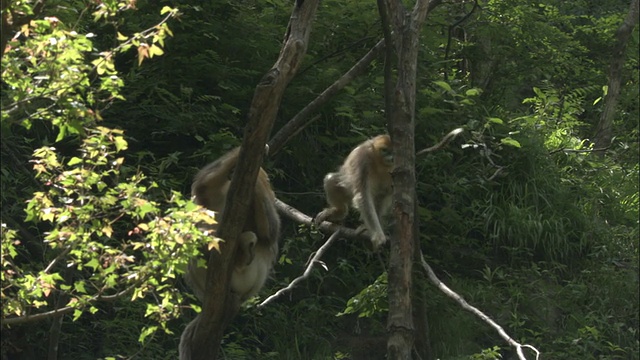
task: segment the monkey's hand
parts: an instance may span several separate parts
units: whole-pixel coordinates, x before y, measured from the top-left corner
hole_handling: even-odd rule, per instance
[[[328,214],[327,215],[328,209],[326,209],[317,214],[313,220],[314,225],[317,227],[327,218]]]
[[[387,239],[385,234],[381,232],[375,232],[371,238],[372,243],[374,251],[376,251],[379,247],[385,243],[386,243]]]
[[[377,232],[372,235],[370,235],[370,237],[372,244],[373,251],[377,251],[380,246],[386,243],[387,239],[386,235],[382,232]],[[364,225],[360,225],[356,230],[356,234],[360,235],[365,233],[368,235],[370,234],[368,230]]]

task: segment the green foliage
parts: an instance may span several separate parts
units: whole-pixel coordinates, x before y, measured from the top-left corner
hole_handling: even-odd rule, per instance
[[[119,180],[122,159],[114,156],[127,146],[119,131],[99,127],[89,131],[80,148],[82,158],[72,157],[64,166],[52,148],[47,147],[36,150],[34,164],[38,179],[47,187],[44,192],[36,192],[26,208],[28,221],[49,223],[49,230],[42,239],[51,250],[44,263],[45,267],[36,271],[23,268],[18,261],[18,253],[11,244],[19,244],[11,231],[4,240],[9,251],[3,253],[4,271],[9,273],[3,277],[3,316],[15,315],[22,316],[47,304],[47,299],[53,291],[68,295],[69,300],[66,305],[74,309],[74,320],[86,310],[96,312],[95,301],[129,295],[132,300],[143,298],[150,293],[156,293],[156,302],[149,303],[146,316],[158,321],[163,328],[167,319],[177,316],[182,296],[173,286],[178,270],[186,268],[186,259],[198,253],[198,245],[210,242],[209,248],[216,246],[195,224],[202,223],[212,224],[215,220],[205,211],[194,211],[196,206],[175,193],[168,202],[174,208],[164,215],[156,202],[147,200],[155,184],[146,187],[144,175],[137,173],[126,179]]]
[[[339,312],[338,316],[357,313],[359,317],[370,317],[377,313],[388,311],[388,305],[386,304],[387,284],[387,273],[385,272],[378,277],[375,282],[364,289],[357,295],[349,299],[343,312]]]
[[[183,296],[175,287],[176,277],[186,266],[187,259],[197,254],[199,245],[217,246],[217,241],[194,224],[213,224],[214,218],[174,191],[162,204],[150,199],[158,197],[157,186],[141,173],[123,165],[125,159],[117,155],[129,147],[122,131],[96,125],[102,108],[122,97],[120,91],[124,83],[114,64],[115,55],[133,46],[150,52],[139,59],[163,54],[160,47],[171,33],[166,23],[177,11],[164,8],[165,18],[154,27],[128,38],[119,33],[121,45],[104,51],[95,57],[94,33],[77,31],[79,24],[88,25],[86,19],[76,17],[74,26],[69,26],[69,8],[79,4],[58,3],[46,14],[29,2],[14,2],[9,9],[14,15],[21,12],[37,17],[20,25],[14,17],[17,34],[9,42],[2,59],[3,96],[2,101],[3,155],[12,155],[20,176],[26,177],[27,173],[19,162],[20,152],[36,144],[32,160],[35,177],[41,185],[36,188],[26,206],[26,218],[40,233],[32,236],[15,218],[16,210],[3,207],[6,201],[20,198],[20,193],[14,197],[3,197],[2,252],[2,310],[3,326],[18,326],[26,320],[41,320],[57,316],[51,309],[73,314],[73,320],[78,321],[83,314],[96,314],[102,301],[112,301],[124,297],[143,300],[147,305],[146,317],[163,329],[170,333],[167,320],[178,317]],[[105,1],[94,9],[94,20],[109,19],[129,5]],[[21,130],[37,130],[50,128],[57,130],[56,140],[64,151]],[[69,143],[78,143],[78,156],[62,155]],[[2,173],[6,175],[13,171],[2,162]],[[3,189],[12,186],[11,181],[3,177]],[[151,332],[144,330],[140,340]]]
[[[487,349],[483,349],[481,353],[471,355],[469,358],[471,360],[490,360],[501,359],[502,357],[499,352],[501,347],[495,346]]]

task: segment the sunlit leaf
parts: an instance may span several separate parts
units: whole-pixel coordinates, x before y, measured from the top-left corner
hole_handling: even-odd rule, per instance
[[[452,92],[453,90],[449,84],[447,82],[443,81],[434,81],[433,83],[437,85],[448,92]]]
[[[520,143],[516,140],[512,138],[508,137],[501,139],[501,143],[505,145],[516,147],[516,148],[520,148],[521,147]]]

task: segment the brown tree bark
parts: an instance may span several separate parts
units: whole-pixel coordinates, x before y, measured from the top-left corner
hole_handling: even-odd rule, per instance
[[[625,60],[625,53],[628,41],[634,29],[638,22],[639,10],[639,0],[632,0],[630,6],[628,14],[616,33],[616,40],[610,65],[608,77],[608,92],[604,100],[604,108],[598,123],[595,135],[595,149],[607,149],[610,145],[613,138],[613,121],[620,92],[622,77],[622,70]]]
[[[294,5],[282,48],[278,59],[272,68],[262,79],[256,88],[249,113],[237,167],[233,176],[223,216],[217,235],[226,240],[220,247],[220,252],[212,251],[208,263],[206,294],[201,312],[186,329],[192,329],[182,340],[181,348],[185,348],[183,359],[197,360],[216,359],[224,330],[239,308],[239,303],[229,291],[230,263],[236,249],[236,241],[243,228],[258,172],[264,156],[264,147],[272,129],[283,94],[288,84],[299,68],[307,49],[311,26],[320,0],[297,0]]]
[[[389,131],[394,151],[394,169],[392,174],[394,187],[393,211],[396,222],[391,239],[388,281],[389,301],[387,359],[411,359],[414,342],[414,328],[412,306],[412,270],[417,232],[414,226],[415,218],[415,146],[414,142],[417,59],[420,29],[425,19],[429,6],[429,0],[418,0],[411,11],[407,10],[400,0],[379,0],[379,5],[385,37],[386,48],[385,65],[385,108]],[[391,63],[395,63],[396,71],[395,86],[391,83]]]

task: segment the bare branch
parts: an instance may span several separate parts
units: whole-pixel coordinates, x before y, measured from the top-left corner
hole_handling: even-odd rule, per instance
[[[5,326],[29,323],[48,319],[66,314],[72,312],[78,308],[76,307],[69,306],[49,311],[32,315],[19,316],[1,319],[0,325]],[[99,294],[92,297],[84,303],[90,303],[98,301],[113,301],[124,296],[131,292],[149,278],[145,276],[145,278],[137,281],[125,289],[113,295],[103,295]]]
[[[307,126],[319,117],[315,117],[309,120],[310,115],[317,111],[323,106],[336,94],[357,77],[364,73],[373,60],[378,56],[380,52],[384,47],[384,40],[380,39],[377,44],[348,71],[330,86],[323,91],[320,95],[299,112],[278,131],[269,142],[270,156],[281,150],[285,143]]]
[[[522,345],[514,340],[505,332],[503,328],[494,321],[488,316],[476,308],[467,303],[461,296],[446,286],[435,274],[430,266],[426,261],[422,253],[421,252],[420,258],[423,269],[430,281],[446,295],[461,305],[462,308],[472,313],[495,329],[502,338],[511,346],[515,348],[520,360],[526,360],[522,348],[525,347],[530,349],[536,353],[536,359],[539,359],[540,352],[534,347],[530,345]]]
[[[481,155],[488,161],[490,165],[497,169],[495,171],[490,177],[485,180],[490,181],[495,179],[499,175],[508,167],[496,164],[491,157],[494,154],[488,146],[484,143],[474,143],[472,144],[463,144],[462,147],[464,149],[470,147],[474,149],[481,149],[480,151]]]
[[[437,144],[428,148],[421,150],[416,153],[416,156],[423,155],[421,154],[432,152],[440,149],[450,142],[451,140],[464,131],[462,128],[456,128],[443,137],[443,139]]]
[[[323,221],[318,228],[318,229],[326,234],[332,234],[340,230],[340,236],[350,239],[354,239],[370,243],[370,238],[364,235],[356,229],[353,229],[342,226],[327,221]],[[303,213],[290,205],[289,205],[278,199],[276,199],[276,206],[279,212],[294,222],[311,226],[313,222],[313,218]]]
[[[301,282],[307,278],[308,278],[311,273],[311,270],[316,263],[321,263],[320,260],[321,257],[332,244],[335,240],[339,238],[340,234],[340,230],[336,230],[327,240],[317,251],[309,262],[307,267],[302,275],[296,278],[286,287],[279,290],[267,298],[261,303],[256,307],[261,308],[282,295],[286,292],[291,290]]]
[[[611,147],[611,144],[605,147],[589,149],[572,149],[562,148],[549,151],[549,154],[553,154],[558,152],[571,153],[582,153],[599,152],[607,150]]]

